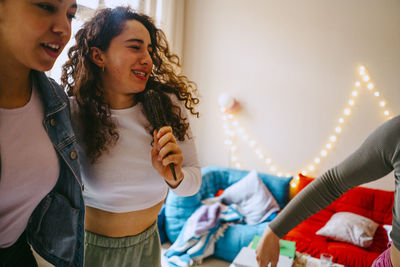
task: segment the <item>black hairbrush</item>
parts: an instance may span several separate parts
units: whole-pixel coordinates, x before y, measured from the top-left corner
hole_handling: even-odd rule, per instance
[[[149,117],[150,122],[154,129],[158,130],[162,127],[167,125],[167,121],[163,110],[162,103],[160,96],[157,92],[151,89],[144,93],[143,104],[144,107],[148,114],[152,114]],[[173,175],[175,181],[177,179],[174,166],[174,163],[170,163],[169,166]]]

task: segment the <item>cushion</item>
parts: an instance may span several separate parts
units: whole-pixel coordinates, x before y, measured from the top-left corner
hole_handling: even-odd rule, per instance
[[[318,230],[316,234],[330,238],[334,240],[351,243],[358,246],[365,248],[369,247],[372,244],[374,235],[379,225],[370,219],[360,215],[349,212],[338,212],[333,215],[325,225],[325,226]]]
[[[278,204],[272,194],[258,176],[256,170],[252,170],[243,178],[237,182],[225,189],[220,197],[223,202],[229,205],[232,204],[237,204],[239,207],[239,211],[245,218],[245,222],[249,225],[257,224],[267,219],[272,214],[280,209]]]
[[[315,180],[315,178],[307,176],[304,175],[300,173],[299,176],[298,191],[300,191],[313,181]]]
[[[300,173],[299,176],[298,174],[299,179],[295,188],[292,196],[294,197],[296,195],[309,184],[313,181],[314,181],[315,178],[309,177],[304,175]]]

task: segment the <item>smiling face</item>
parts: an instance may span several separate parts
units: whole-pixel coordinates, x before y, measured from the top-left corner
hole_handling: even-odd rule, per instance
[[[153,66],[152,57],[151,59],[152,48],[150,35],[145,26],[136,20],[129,20],[124,23],[123,31],[112,40],[108,48],[105,52],[101,52],[101,61],[93,60],[101,69],[104,65],[104,72],[101,73],[103,85],[107,99],[110,103],[112,108],[126,108],[132,106],[134,103],[133,95],[144,90]]]
[[[40,71],[46,71],[50,69],[70,38],[71,32],[71,21],[75,14],[77,6],[75,0],[0,0],[0,53],[3,63],[13,67],[19,66]]]

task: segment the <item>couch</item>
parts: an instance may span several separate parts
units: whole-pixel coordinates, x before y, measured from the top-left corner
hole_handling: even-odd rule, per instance
[[[323,251],[333,255],[333,261],[348,266],[355,267],[370,266],[379,254],[387,248],[388,236],[386,231],[382,225],[392,225],[392,209],[394,201],[394,193],[391,191],[386,191],[361,187],[357,187],[344,194],[330,205],[301,223],[286,235],[283,239],[296,242],[296,250],[318,258]],[[334,213],[343,211],[355,213],[371,219],[379,224],[371,246],[367,248],[362,248],[348,243],[338,242],[322,236],[314,234],[326,224]],[[310,177],[304,176],[300,174],[298,192],[314,179]]]
[[[193,196],[187,197],[182,197],[178,196],[171,191],[169,193],[166,200],[163,211],[159,216],[159,222],[160,236],[164,236],[164,241],[168,239],[172,244],[176,240],[184,224],[193,212],[201,205],[201,201],[207,198],[213,197],[219,190],[223,190],[246,176],[250,172],[244,170],[215,166],[202,167],[202,184],[198,193]],[[252,240],[255,235],[261,235],[269,221],[273,219],[275,215],[263,222],[255,225],[239,224],[235,224],[228,227],[223,236],[217,240],[215,247],[214,257],[222,259],[231,263],[241,248],[248,245]],[[258,176],[270,191],[281,208],[285,206],[289,200],[289,188],[292,177],[279,177],[274,175],[257,172]]]

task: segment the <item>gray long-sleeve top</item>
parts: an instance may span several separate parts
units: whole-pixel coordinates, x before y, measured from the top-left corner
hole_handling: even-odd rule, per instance
[[[383,124],[372,133],[357,150],[337,166],[329,170],[319,177],[303,190],[293,199],[289,203],[269,225],[273,232],[281,238],[297,225],[312,215],[326,207],[344,193],[355,186],[375,180],[384,176],[394,170],[395,182],[395,197],[394,201],[391,237],[396,248],[400,250],[400,160],[400,115]]]

